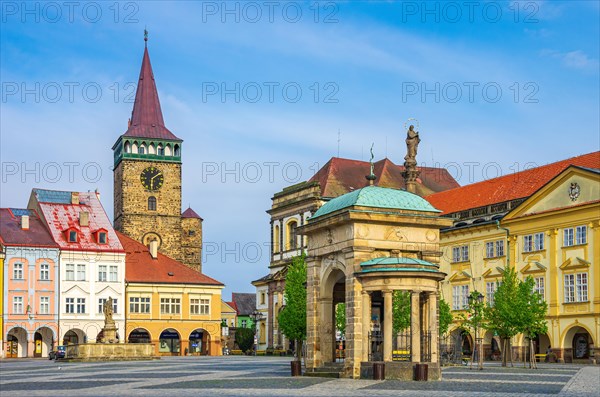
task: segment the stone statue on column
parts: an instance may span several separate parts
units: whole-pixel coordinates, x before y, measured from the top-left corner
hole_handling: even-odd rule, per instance
[[[417,180],[421,172],[417,168],[417,164],[416,157],[419,144],[421,140],[419,134],[419,132],[414,130],[414,125],[410,125],[408,130],[406,139],[407,151],[404,164],[405,170],[403,176],[405,180],[406,190],[412,193],[416,193]]]
[[[104,326],[102,330],[102,339],[97,342],[106,343],[118,343],[117,334],[117,328],[115,322],[113,318],[114,310],[114,303],[112,297],[110,297],[103,303],[103,311],[105,318],[105,322]]]

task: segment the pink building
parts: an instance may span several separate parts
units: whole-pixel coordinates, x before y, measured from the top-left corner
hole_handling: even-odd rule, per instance
[[[4,329],[2,352],[2,356],[7,358],[28,357],[46,357],[51,349],[57,344],[58,334],[58,301],[59,248],[35,210],[2,208],[0,212],[0,251],[6,252],[3,268],[3,315]]]

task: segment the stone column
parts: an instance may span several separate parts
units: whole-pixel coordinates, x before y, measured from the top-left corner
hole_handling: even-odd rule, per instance
[[[313,257],[306,257],[307,269],[307,355],[307,369],[318,368],[321,364],[321,355],[319,331],[320,323],[318,315],[318,307],[320,295],[319,292],[320,284],[319,280],[320,266],[320,261]]]
[[[392,361],[392,349],[393,327],[392,292],[393,291],[389,290],[382,291],[384,300],[384,319],[383,342],[383,361]]]
[[[428,297],[429,325],[429,330],[431,334],[430,345],[431,343],[431,362],[434,363],[438,362],[439,358],[439,342],[438,309],[438,292],[431,292]]]
[[[411,342],[412,362],[421,362],[421,342],[420,338],[421,334],[420,313],[420,291],[411,291]]]
[[[371,299],[370,292],[362,291],[362,333],[363,331],[362,340],[362,361],[365,362],[369,361],[369,337],[371,318]]]

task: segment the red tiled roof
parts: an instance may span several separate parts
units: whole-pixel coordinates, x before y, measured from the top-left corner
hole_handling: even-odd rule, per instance
[[[218,281],[194,270],[175,260],[158,252],[157,259],[152,258],[148,247],[137,241],[117,231],[117,235],[121,242],[126,252],[126,270],[125,281],[134,283],[189,284],[216,285],[224,285]]]
[[[6,208],[0,208],[0,241],[3,245],[12,246],[30,246],[48,248],[60,248],[54,241],[48,230],[39,217],[36,211],[19,209],[18,212],[23,214],[27,213],[29,216],[29,229],[25,230],[21,228],[21,216],[15,215],[12,209]]]
[[[457,188],[429,195],[425,198],[435,207],[443,211],[443,214],[453,213],[469,209],[513,200],[528,197],[560,173],[570,165],[592,168],[600,168],[600,151],[598,151],[530,169]]]
[[[190,207],[181,214],[182,218],[196,218],[202,220],[202,218]]]
[[[365,177],[370,173],[370,162],[333,157],[311,178],[309,182],[317,181],[321,188],[321,197],[336,197],[357,189],[367,186],[368,182]],[[421,174],[417,186],[417,194],[424,196],[436,192],[452,189],[460,186],[447,170],[442,168],[420,167]],[[403,176],[404,166],[399,166],[386,158],[374,163],[374,171],[377,178],[373,184],[377,186],[401,189],[405,189],[405,182]]]
[[[115,252],[124,252],[110,221],[95,192],[79,192],[79,204],[36,201],[47,226],[54,240],[63,250],[84,251]],[[72,228],[78,231],[78,242],[69,243],[66,238],[65,231]],[[101,244],[97,243],[97,237],[94,233],[101,229],[107,230],[107,244]],[[80,212],[89,212],[89,226],[81,226],[79,220]],[[32,194],[32,199],[36,199],[40,196],[35,188]],[[46,193],[55,191],[42,191]]]
[[[166,128],[163,117],[158,94],[150,61],[147,48],[145,48],[143,58],[130,125],[124,136],[131,137],[153,138],[179,141],[181,140]]]

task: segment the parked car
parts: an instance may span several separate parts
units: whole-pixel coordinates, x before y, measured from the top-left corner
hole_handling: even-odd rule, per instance
[[[56,348],[49,353],[48,358],[51,360],[61,359],[66,357],[66,346],[57,346]]]

